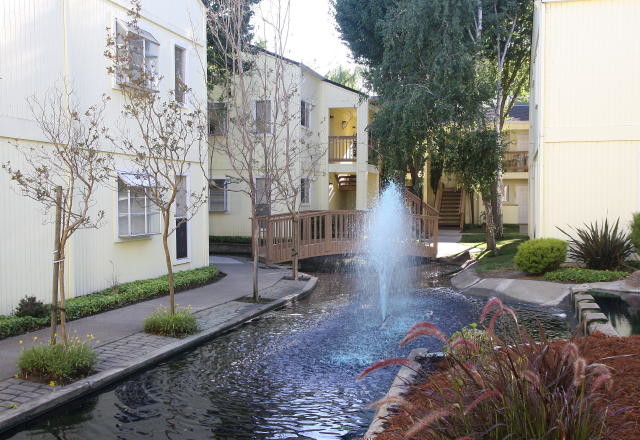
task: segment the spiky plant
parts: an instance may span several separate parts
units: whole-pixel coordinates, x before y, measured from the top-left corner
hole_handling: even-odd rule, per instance
[[[611,226],[606,218],[603,223],[596,222],[589,224],[584,224],[584,228],[572,228],[576,234],[575,238],[561,228],[557,228],[569,238],[569,256],[575,260],[586,264],[588,269],[609,270],[621,267],[625,261],[633,254],[634,248],[630,238],[630,235],[619,227],[619,219]]]

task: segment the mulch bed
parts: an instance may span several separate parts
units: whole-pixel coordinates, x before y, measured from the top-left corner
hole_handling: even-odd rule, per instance
[[[622,440],[640,440],[640,335],[616,338],[607,337],[600,335],[593,335],[572,340],[579,348],[581,356],[585,358],[589,363],[603,363],[612,369],[613,377],[613,384],[609,391],[611,403],[630,409],[622,413],[609,418],[610,426],[626,426],[615,434]],[[390,434],[380,434],[375,440],[398,440],[398,434],[407,430],[412,423],[405,415],[400,414],[390,418],[388,426]],[[443,373],[435,372],[421,387],[429,387],[429,381],[444,380]],[[409,393],[407,398],[410,402],[413,394]]]

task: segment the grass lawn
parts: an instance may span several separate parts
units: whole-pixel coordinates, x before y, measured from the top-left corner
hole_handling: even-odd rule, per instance
[[[486,244],[484,232],[477,232],[463,233],[460,243],[471,245],[475,248],[483,251],[479,253],[471,254],[479,261],[475,269],[480,272],[503,269],[516,269],[513,260],[516,253],[517,247],[523,242],[529,239],[527,234],[516,232],[510,232],[510,229],[505,229],[504,239],[498,241],[497,244],[499,251],[499,255],[495,256],[491,253],[486,251]]]

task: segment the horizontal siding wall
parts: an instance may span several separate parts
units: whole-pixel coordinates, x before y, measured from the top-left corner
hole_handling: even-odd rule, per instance
[[[640,142],[610,142],[545,144],[544,168],[543,228],[541,232],[542,236],[564,238],[563,234],[556,227],[560,227],[566,230],[569,226],[581,226],[587,222],[600,221],[607,217],[611,222],[620,218],[621,225],[627,228],[633,212],[639,211]]]

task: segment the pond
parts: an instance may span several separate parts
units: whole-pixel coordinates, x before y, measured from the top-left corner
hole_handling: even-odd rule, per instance
[[[355,381],[356,375],[373,362],[385,358],[406,355],[417,346],[438,350],[440,344],[424,338],[400,349],[398,342],[410,326],[419,321],[434,322],[449,334],[476,319],[485,299],[465,296],[446,286],[434,287],[427,265],[415,269],[414,285],[383,322],[373,298],[359,284],[354,274],[319,274],[320,281],[314,293],[306,299],[285,308],[271,312],[194,350],[181,355],[109,388],[50,413],[9,434],[11,439],[149,439],[356,439],[363,435],[372,419],[373,411],[365,407],[386,393],[397,369],[393,368],[373,373],[360,383]],[[520,319],[535,329],[535,319],[540,319],[547,332],[554,336],[568,336],[569,330],[561,309],[516,305]]]
[[[636,294],[628,294],[622,293],[616,294],[593,291],[588,293],[592,295],[604,314],[606,315],[612,325],[621,336],[626,336],[640,334],[640,296]]]

